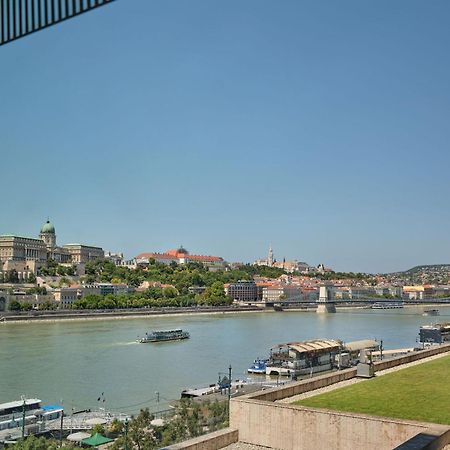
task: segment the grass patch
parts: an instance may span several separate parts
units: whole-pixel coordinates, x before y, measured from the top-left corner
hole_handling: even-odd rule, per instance
[[[298,401],[293,404],[306,406],[396,418],[422,421],[450,425],[450,355],[432,361],[407,368],[385,375],[366,380],[359,383]]]

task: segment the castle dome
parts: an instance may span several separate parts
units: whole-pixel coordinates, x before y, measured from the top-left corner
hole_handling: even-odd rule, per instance
[[[177,249],[177,253],[179,254],[183,254],[188,255],[189,253],[181,244],[180,248]]]
[[[52,225],[48,219],[44,225],[43,225],[41,229],[41,233],[55,233],[55,226],[54,228],[53,223]]]

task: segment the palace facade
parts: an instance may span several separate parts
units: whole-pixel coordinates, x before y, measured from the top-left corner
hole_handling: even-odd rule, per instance
[[[102,248],[80,244],[68,244],[61,246],[57,245],[55,228],[48,220],[41,228],[38,238],[26,237],[14,235],[0,235],[0,272],[7,272],[13,269],[17,271],[20,280],[25,280],[31,273],[36,274],[39,268],[46,266],[49,260],[53,260],[59,264],[74,265],[79,266],[84,264],[89,261],[104,257],[104,252]]]

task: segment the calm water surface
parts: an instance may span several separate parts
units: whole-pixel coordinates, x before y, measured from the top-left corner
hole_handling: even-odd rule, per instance
[[[233,368],[233,378],[246,377],[246,369],[255,357],[268,355],[269,348],[278,343],[319,338],[335,338],[347,341],[368,338],[383,339],[385,348],[414,347],[419,326],[438,321],[450,321],[450,307],[439,307],[441,317],[422,317],[424,306],[398,310],[348,310],[323,316],[312,312],[254,313],[160,317],[136,319],[46,323],[0,324],[0,403],[21,398],[21,394],[40,398],[46,403],[63,402],[67,409],[103,406],[132,413],[142,407],[148,407],[152,410],[165,409],[169,400],[179,398],[181,390],[187,387],[207,385],[216,381],[219,372],[225,373],[230,363]],[[149,330],[182,328],[190,332],[191,340],[154,344],[136,344],[135,339]],[[105,403],[96,401],[103,391]],[[160,404],[155,401],[157,390],[160,394]]]

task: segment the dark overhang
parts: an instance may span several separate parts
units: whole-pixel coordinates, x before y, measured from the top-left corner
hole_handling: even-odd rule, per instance
[[[0,0],[0,46],[11,42],[15,40],[89,11],[113,2],[115,0]]]

